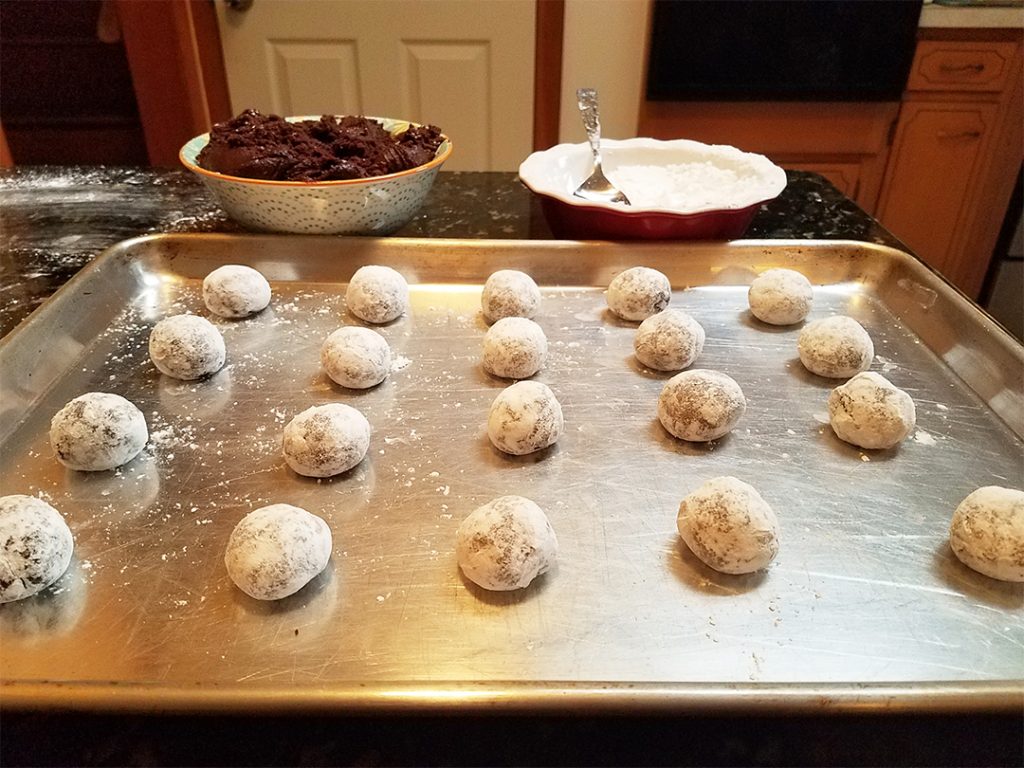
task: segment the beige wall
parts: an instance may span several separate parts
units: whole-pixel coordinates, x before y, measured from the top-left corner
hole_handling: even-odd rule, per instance
[[[603,136],[610,138],[628,138],[636,136],[638,111],[641,99],[650,10],[650,0],[566,0],[560,119],[560,141],[574,143],[585,141],[576,103],[575,90],[580,87],[598,88]]]

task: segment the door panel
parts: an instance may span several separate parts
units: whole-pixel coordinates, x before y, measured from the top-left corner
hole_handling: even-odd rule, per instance
[[[217,9],[233,111],[252,107],[285,115],[330,113],[387,116],[437,124],[452,138],[455,151],[445,167],[449,170],[514,170],[532,149],[535,9],[534,0],[438,0],[427,3],[408,0],[256,0],[247,11],[235,11],[218,2]]]

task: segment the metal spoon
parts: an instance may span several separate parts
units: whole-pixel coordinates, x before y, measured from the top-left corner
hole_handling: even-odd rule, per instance
[[[630,202],[624,194],[610,183],[603,173],[600,146],[600,127],[596,89],[580,88],[577,92],[578,105],[594,158],[594,168],[592,174],[574,191],[573,195],[592,202],[613,203],[630,205]]]

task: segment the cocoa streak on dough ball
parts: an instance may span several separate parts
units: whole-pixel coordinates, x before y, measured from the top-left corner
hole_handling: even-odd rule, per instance
[[[626,270],[613,278],[608,287],[606,297],[608,306],[613,313],[623,319],[631,321],[641,321],[667,308],[673,295],[670,281],[662,272],[646,267],[635,267]]]
[[[746,400],[737,382],[727,375],[718,371],[698,369],[684,372],[672,377],[663,387],[658,404],[658,417],[665,429],[678,438],[693,442],[705,442],[717,439],[731,431],[745,412]]]
[[[564,423],[561,407],[553,392],[544,384],[533,381],[521,381],[504,389],[492,403],[488,417],[487,429],[490,440],[501,451],[515,455],[525,455],[545,448],[555,443],[563,433]]]
[[[957,558],[970,568],[994,579],[1013,582],[1024,582],[1024,491],[996,486],[986,486],[973,491],[959,504],[953,515],[949,532],[950,546]]]
[[[321,362],[324,369],[331,379],[342,386],[354,389],[365,389],[381,383],[390,373],[392,362],[391,350],[386,339],[374,330],[357,326],[346,326],[331,333],[324,342],[321,348]]]
[[[460,524],[456,534],[456,554],[459,565],[466,577],[487,590],[507,591],[526,587],[538,576],[548,571],[557,559],[558,545],[554,530],[542,509],[529,499],[517,496],[502,496],[476,509]]]
[[[507,317],[499,320],[490,327],[484,337],[482,363],[485,370],[495,376],[513,379],[525,379],[537,373],[545,362],[548,351],[548,343],[542,328],[532,320],[520,317]]]
[[[881,375],[873,372],[865,372],[856,375],[844,384],[832,390],[828,399],[830,423],[837,436],[846,442],[867,449],[888,449],[898,444],[909,435],[916,425],[916,409],[913,401],[907,393],[897,388]]]
[[[259,508],[245,516],[232,531],[225,552],[225,566],[232,581],[249,596],[261,600],[277,600],[297,592],[325,569],[331,555],[332,539],[330,528],[324,520],[299,507],[279,503]]]
[[[798,338],[798,351],[802,364],[810,371],[820,376],[831,378],[848,378],[869,368],[874,356],[873,342],[865,329],[855,319],[845,316],[833,316],[813,321],[802,329]]]
[[[634,352],[640,363],[653,370],[666,371],[681,370],[690,366],[703,350],[705,339],[705,331],[698,322],[683,310],[670,308],[648,318],[641,323],[634,338]]]
[[[7,603],[26,598],[41,592],[59,579],[67,569],[71,559],[74,545],[72,534],[61,514],[49,504],[35,497],[17,494],[0,497],[0,603]]]
[[[500,270],[491,274],[486,280],[481,296],[481,308],[485,319],[492,323],[507,317],[533,318],[537,312],[541,301],[540,289],[532,278],[525,273],[517,270]]]
[[[149,439],[147,426],[143,414],[133,403],[118,395],[109,393],[91,392],[75,398],[68,403],[52,418],[49,432],[50,442],[60,462],[71,469],[85,471],[101,471],[113,469],[132,460],[139,454]]]
[[[733,477],[728,476],[711,479],[685,498],[680,505],[677,517],[677,528],[680,536],[694,554],[708,566],[720,572],[732,574],[746,574],[765,568],[775,557],[778,551],[778,521],[772,509],[752,486]]]
[[[154,365],[163,373],[174,378],[188,381],[200,379],[212,375],[223,367],[227,355],[223,337],[217,328],[205,318],[194,315],[182,314],[161,319],[154,327],[149,336],[149,354]]]
[[[242,265],[233,264],[221,266],[209,273],[203,281],[202,292],[205,305],[213,313],[221,317],[229,319],[243,318],[259,312],[267,307],[271,298],[271,288],[265,277],[255,269]]]
[[[383,324],[393,321],[409,310],[409,289],[405,278],[397,271],[387,266],[369,265],[358,269],[352,277],[346,290],[346,305],[349,311],[357,317],[365,321],[376,324]]]

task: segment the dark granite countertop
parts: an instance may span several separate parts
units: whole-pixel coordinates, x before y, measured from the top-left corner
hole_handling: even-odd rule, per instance
[[[106,248],[122,240],[139,235],[172,232],[246,232],[219,210],[197,179],[184,170],[99,167],[28,167],[0,172],[0,336],[5,335],[87,263]],[[534,198],[513,173],[441,172],[424,208],[396,236],[519,239],[545,239],[553,237]],[[887,231],[823,178],[813,173],[790,171],[788,188],[775,200],[761,208],[747,232],[747,238],[850,239],[900,245]]]

